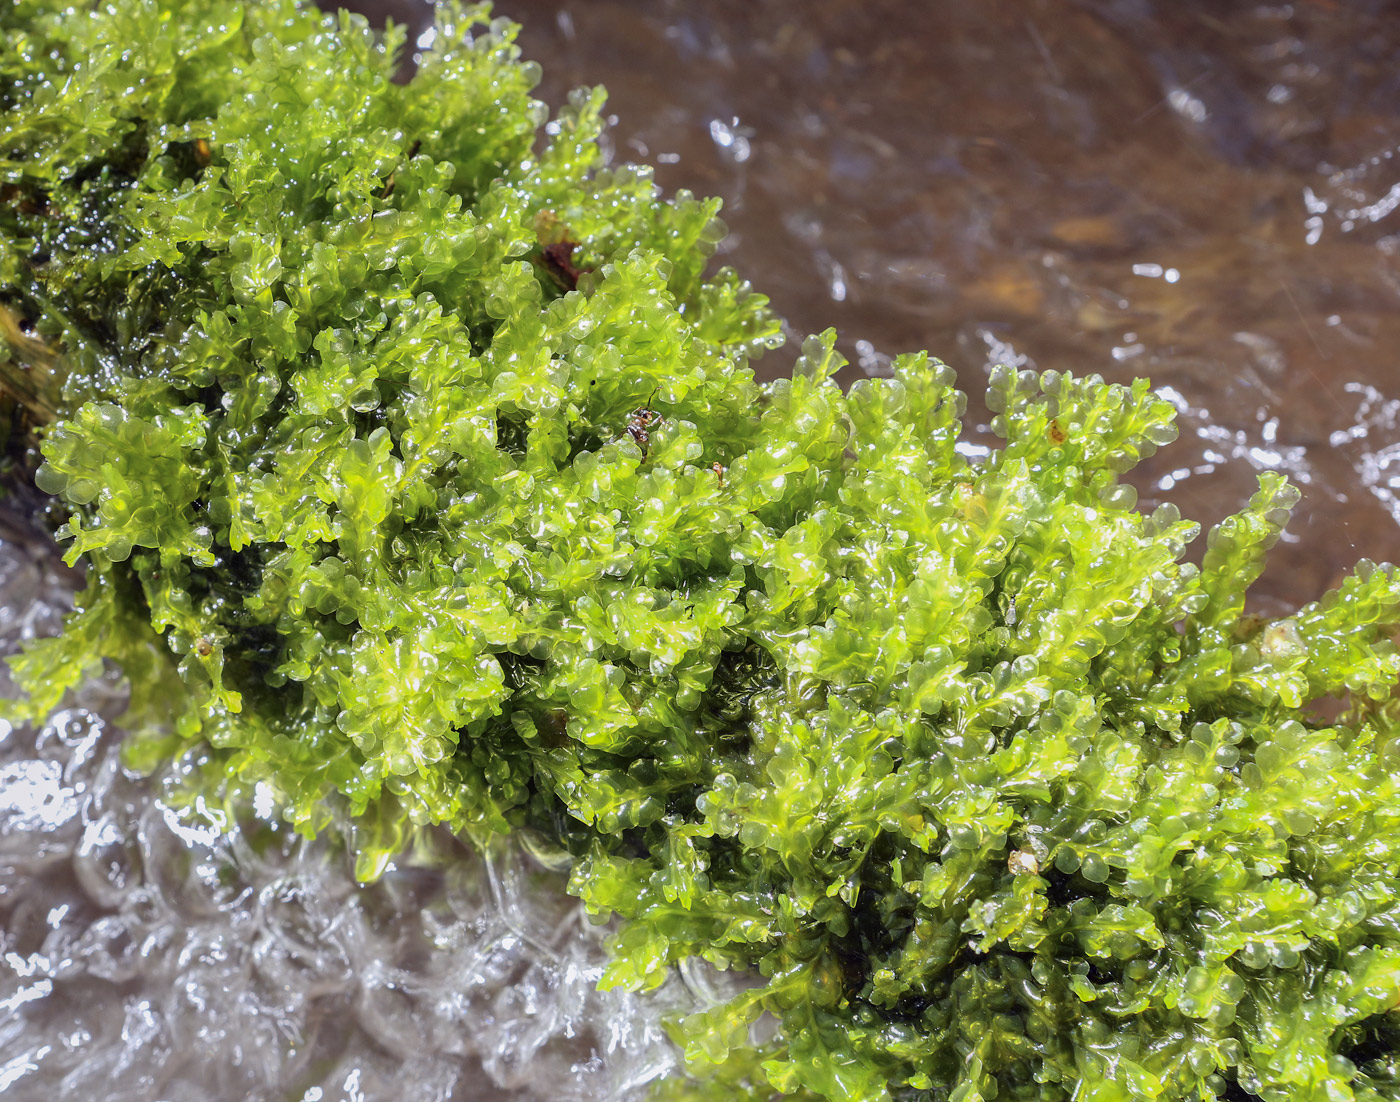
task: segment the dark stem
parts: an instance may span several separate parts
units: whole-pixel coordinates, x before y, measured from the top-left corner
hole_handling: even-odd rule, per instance
[[[9,307],[0,303],[0,416],[18,431],[25,433],[56,420],[63,373],[60,353],[30,331],[20,316]]]

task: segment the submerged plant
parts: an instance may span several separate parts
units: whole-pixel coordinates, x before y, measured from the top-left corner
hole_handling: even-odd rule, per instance
[[[193,783],[206,807],[261,786],[307,835],[348,814],[360,875],[373,878],[424,824],[475,836],[523,829],[572,855],[571,892],[618,923],[605,983],[646,989],[686,957],[756,971],[755,987],[674,1027],[696,1079],[665,1088],[687,1098],[1125,1099],[1400,1099],[1400,733],[1395,702],[1400,575],[1365,563],[1336,591],[1284,621],[1245,615],[1244,597],[1298,495],[1270,473],[1244,511],[1214,528],[1200,569],[1181,560],[1197,529],[1167,505],[1144,517],[1119,475],[1173,437],[1172,408],[1146,385],[996,370],[987,396],[1003,446],[977,461],[958,445],[964,402],[947,368],[922,354],[897,358],[892,377],[838,390],[832,334],[808,339],[792,379],[757,385],[747,360],[780,339],[765,299],[728,270],[704,274],[720,232],[715,201],[658,200],[647,169],[605,166],[598,150],[602,93],[583,91],[548,125],[508,23],[443,4],[434,49],[406,85],[391,80],[404,37],[288,3],[15,0],[0,11],[0,315],[12,362],[65,377],[35,481],[64,504],[62,538],[88,578],[64,632],[15,658],[12,718],[41,719],[105,658],[119,662],[131,686],[129,762],[144,769],[181,756],[204,763]],[[1328,694],[1347,701],[1335,723],[1306,708]]]

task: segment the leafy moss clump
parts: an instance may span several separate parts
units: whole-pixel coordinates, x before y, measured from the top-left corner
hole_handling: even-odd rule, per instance
[[[1244,614],[1244,597],[1298,495],[1272,474],[1243,512],[1215,527],[1201,569],[1181,561],[1197,529],[1167,505],[1144,517],[1118,476],[1173,436],[1171,407],[1139,384],[996,371],[987,397],[1005,446],[976,462],[958,444],[964,401],[945,366],[918,354],[841,394],[831,334],[809,339],[793,378],[759,386],[746,363],[779,337],[765,300],[730,271],[703,274],[720,230],[714,201],[658,200],[646,169],[604,167],[597,148],[602,93],[582,92],[548,125],[508,23],[444,4],[433,49],[409,84],[391,81],[403,37],[289,3],[16,0],[0,11],[0,295],[14,359],[57,348],[68,373],[61,414],[44,436],[38,483],[65,503],[69,561],[86,563],[87,585],[62,637],[37,643],[15,661],[18,718],[41,718],[103,658],[120,661],[132,685],[131,761],[148,766],[208,745],[205,800],[267,784],[296,828],[311,834],[348,811],[363,877],[373,877],[423,823],[470,833],[528,829],[573,853],[572,889],[596,914],[621,916],[605,983],[646,989],[685,957],[756,970],[760,985],[675,1027],[697,1080],[670,1091],[719,1098],[1148,1100],[1400,1099],[1400,818],[1396,570],[1364,564],[1340,589],[1288,619],[1264,624]],[[1334,724],[1305,709],[1326,694],[1349,702]]]

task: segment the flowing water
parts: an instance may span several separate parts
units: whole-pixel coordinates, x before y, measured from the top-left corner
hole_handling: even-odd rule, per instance
[[[333,837],[309,843],[280,830],[261,808],[223,832],[178,811],[161,795],[180,770],[142,781],[127,774],[119,763],[120,732],[102,717],[119,713],[123,693],[111,671],[37,731],[0,729],[0,1098],[94,1102],[220,1102],[224,1100],[572,1100],[621,1099],[675,1065],[660,1016],[717,996],[713,978],[693,972],[646,998],[596,991],[603,960],[602,934],[563,891],[564,877],[514,844],[482,855],[443,835],[400,861],[372,888],[359,885]],[[39,539],[11,527],[0,544],[0,645],[8,651],[27,635],[55,631],[72,582]]]
[[[573,0],[500,0],[498,11],[524,21],[523,48],[546,68],[541,96],[556,106],[571,85],[603,82],[612,92],[614,156],[656,163],[660,185],[723,196],[732,233],[722,255],[769,294],[796,334],[838,326],[854,377],[886,371],[890,354],[925,347],[949,361],[974,396],[994,362],[1152,380],[1181,410],[1182,438],[1133,475],[1145,505],[1169,499],[1206,524],[1243,504],[1259,470],[1285,471],[1305,496],[1255,598],[1260,612],[1279,612],[1320,595],[1357,557],[1400,558],[1400,20],[1382,0],[1221,3],[1216,0]],[[110,674],[42,728],[0,734],[0,1097],[19,1100],[231,1100],[628,1099],[675,1066],[659,1022],[667,1012],[715,997],[708,978],[687,975],[645,999],[596,993],[602,939],[562,894],[560,877],[517,848],[476,856],[446,838],[369,889],[356,886],[334,842],[299,843],[254,816],[223,836],[198,829],[160,801],[167,778],[134,781],[116,763],[118,686]],[[18,518],[0,532],[0,645],[55,629],[72,581]],[[424,29],[422,2],[367,7]],[[791,361],[778,353],[762,366],[774,374]]]

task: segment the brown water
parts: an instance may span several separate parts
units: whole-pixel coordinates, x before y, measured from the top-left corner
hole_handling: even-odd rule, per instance
[[[1301,485],[1305,498],[1257,596],[1268,612],[1313,599],[1356,559],[1400,556],[1400,15],[1393,4],[1320,0],[1281,5],[1192,0],[803,0],[794,3],[501,0],[498,9],[525,23],[524,49],[543,63],[551,103],[579,82],[609,87],[617,156],[655,162],[660,185],[722,196],[732,234],[724,256],[765,291],[799,334],[836,325],[852,364],[878,372],[889,354],[926,347],[952,364],[969,393],[980,395],[986,368],[998,361],[1102,375],[1115,382],[1146,374],[1181,406],[1182,438],[1137,478],[1145,500],[1174,500],[1186,515],[1211,524],[1250,496],[1258,470],[1280,469]]]
[[[1315,597],[1358,557],[1400,558],[1400,16],[1389,3],[1331,0],[1266,5],[1197,0],[790,0],[759,3],[730,0],[502,0],[497,10],[525,21],[524,48],[546,67],[542,96],[556,106],[571,85],[604,82],[612,92],[615,157],[655,162],[660,185],[723,196],[732,233],[723,256],[768,293],[797,334],[837,325],[854,372],[880,373],[893,352],[926,347],[951,362],[972,394],[996,361],[1127,378],[1146,374],[1181,407],[1182,438],[1135,476],[1146,501],[1174,500],[1185,514],[1210,523],[1245,501],[1259,470],[1281,469],[1302,486],[1305,498],[1257,596],[1261,611],[1278,611]],[[116,767],[108,683],[38,732],[0,732],[0,1094],[7,1100],[232,1100],[625,1099],[673,1065],[656,1023],[661,1010],[707,997],[697,976],[645,1001],[593,993],[601,949],[547,872],[516,851],[455,859],[448,875],[406,860],[377,888],[355,887],[333,847],[296,845],[262,827],[220,838],[194,831]],[[67,583],[35,541],[0,531],[0,646],[53,626]],[[404,19],[426,12],[418,2],[393,5]]]

